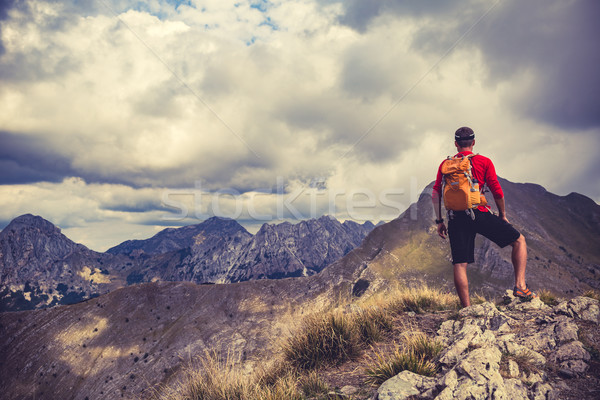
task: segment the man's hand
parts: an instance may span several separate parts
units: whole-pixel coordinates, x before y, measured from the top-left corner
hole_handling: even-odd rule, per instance
[[[447,229],[444,223],[443,222],[438,224],[437,225],[437,230],[438,234],[441,238],[446,239],[447,231]]]
[[[499,217],[504,221],[505,221],[505,222],[510,224],[509,220],[507,218],[505,213],[501,213],[500,215],[499,213]]]

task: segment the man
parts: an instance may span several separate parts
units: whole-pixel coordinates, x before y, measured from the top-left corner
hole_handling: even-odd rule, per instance
[[[473,178],[477,180],[481,189],[487,186],[492,193],[499,212],[498,216],[491,213],[488,206],[479,206],[471,211],[448,211],[448,229],[441,215],[442,187],[443,175],[441,171],[442,164],[438,170],[436,180],[433,188],[432,199],[436,216],[437,232],[444,239],[449,236],[454,268],[454,282],[462,307],[470,306],[470,301],[467,274],[467,265],[474,262],[474,250],[475,236],[479,233],[495,243],[502,248],[508,245],[512,246],[512,261],[515,277],[514,296],[519,297],[524,300],[530,300],[537,296],[527,287],[525,279],[527,256],[527,248],[525,239],[509,222],[506,215],[504,195],[496,174],[494,165],[489,158],[479,155],[471,156]],[[466,127],[461,127],[455,133],[455,145],[458,152],[457,156],[467,156],[471,154],[475,143],[475,135],[473,129]]]

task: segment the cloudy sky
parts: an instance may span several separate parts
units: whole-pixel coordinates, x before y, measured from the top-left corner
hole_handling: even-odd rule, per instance
[[[273,0],[154,0],[147,2],[124,0],[54,1],[2,0],[0,13],[0,228],[24,212],[40,215],[60,226],[68,237],[101,252],[127,239],[147,238],[165,227],[196,223],[214,214],[237,219],[254,232],[262,223],[332,214],[341,219],[389,221],[403,211],[433,179],[440,160],[453,153],[453,133],[459,126],[471,126],[477,134],[476,151],[492,158],[499,175],[514,182],[534,182],[561,196],[576,191],[600,202],[600,45],[600,2],[593,0],[415,0],[399,1]]]

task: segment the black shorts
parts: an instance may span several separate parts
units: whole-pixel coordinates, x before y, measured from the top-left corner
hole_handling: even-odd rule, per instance
[[[482,212],[478,210],[474,210],[475,217],[474,221],[469,213],[463,212],[454,212],[453,218],[449,219],[448,226],[448,232],[451,248],[453,264],[474,262],[475,238],[476,234],[480,234],[492,241],[502,248],[512,243],[518,239],[520,234],[512,225],[490,212]]]

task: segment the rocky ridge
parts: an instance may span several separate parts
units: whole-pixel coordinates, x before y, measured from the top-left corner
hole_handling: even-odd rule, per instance
[[[220,230],[214,228],[214,217],[196,226],[190,239],[178,241],[180,248],[146,259],[135,272],[137,282],[146,282],[155,280],[170,281],[188,281],[198,283],[229,283],[260,279],[275,279],[314,275],[358,246],[364,238],[375,226],[369,222],[361,225],[350,221],[342,223],[328,215],[296,223],[264,224],[255,235],[251,235],[235,221],[223,220],[227,229]],[[155,248],[148,244],[153,243],[162,232],[152,238],[137,243],[138,249],[131,250],[131,244],[126,247],[130,254],[145,254],[142,248]],[[168,234],[179,233],[175,229]]]
[[[374,227],[370,222],[361,225],[350,221],[342,223],[328,216],[292,224],[286,222],[275,225],[265,224],[254,236],[234,220],[214,217],[195,225],[166,229],[149,239],[124,242],[105,253],[98,253],[72,241],[61,233],[60,229],[41,217],[28,214],[15,218],[0,234],[0,311],[12,311],[74,303],[132,284],[156,281],[184,281],[198,283],[227,283],[261,279],[275,279],[289,277],[314,275],[355,248]]]
[[[382,384],[373,398],[380,400],[425,399],[447,400],[454,399],[527,399],[537,400],[564,399],[564,393],[571,390],[565,380],[584,376],[588,370],[591,356],[579,335],[579,329],[576,320],[589,322],[597,326],[600,321],[600,310],[598,300],[580,296],[551,307],[536,299],[528,303],[522,303],[508,291],[504,298],[507,305],[498,307],[488,302],[462,309],[456,319],[444,321],[438,331],[437,339],[447,346],[439,358],[441,372],[434,377],[424,377],[405,370]],[[600,394],[600,380],[598,376],[587,381],[588,389],[594,389],[596,395]],[[595,398],[591,395],[578,398]]]

